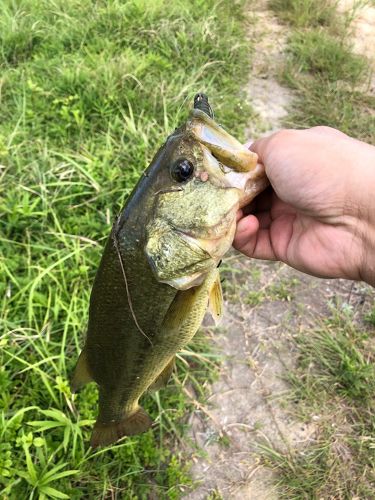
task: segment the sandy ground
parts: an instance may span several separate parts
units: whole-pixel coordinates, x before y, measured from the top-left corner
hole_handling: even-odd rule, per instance
[[[300,329],[308,329],[329,313],[329,304],[350,305],[359,315],[368,298],[368,288],[362,284],[339,280],[320,280],[295,271],[282,264],[250,260],[233,253],[227,260],[225,276],[228,284],[225,315],[220,328],[211,331],[216,348],[224,358],[219,378],[211,387],[207,405],[203,411],[196,411],[191,417],[191,439],[198,449],[192,451],[193,466],[192,473],[199,486],[184,497],[190,500],[199,500],[208,498],[270,500],[278,498],[274,474],[262,466],[257,455],[257,447],[262,443],[286,450],[305,446],[314,439],[319,415],[311,415],[309,421],[302,423],[293,416],[293,408],[285,404],[285,396],[288,386],[284,379],[288,371],[296,362],[296,352],[293,337]],[[249,41],[255,42],[255,59],[247,90],[249,100],[259,115],[256,123],[248,124],[248,136],[252,138],[269,133],[281,127],[281,123],[293,101],[291,90],[281,87],[277,82],[275,76],[282,62],[287,28],[279,24],[275,16],[268,10],[264,1],[253,2],[249,14]],[[269,296],[256,306],[246,303],[250,292],[274,289],[283,291]],[[355,28],[359,38],[366,28],[358,21]],[[375,28],[370,35],[375,36]]]
[[[375,71],[375,6],[371,5],[370,2],[358,2],[358,0],[339,0],[339,7],[341,11],[346,11],[351,9],[355,18],[352,23],[353,35],[352,39],[354,51],[367,57],[374,71]]]

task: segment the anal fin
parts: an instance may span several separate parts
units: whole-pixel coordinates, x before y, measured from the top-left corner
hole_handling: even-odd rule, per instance
[[[85,349],[83,349],[78,359],[72,379],[70,385],[72,394],[75,392],[86,384],[93,381],[92,377],[89,370],[87,358],[87,353]]]
[[[148,391],[156,391],[166,386],[170,378],[173,371],[173,369],[175,365],[175,356],[173,356],[173,357],[151,385],[149,386]]]

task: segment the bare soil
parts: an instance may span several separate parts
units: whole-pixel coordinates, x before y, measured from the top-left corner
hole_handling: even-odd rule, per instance
[[[329,315],[330,305],[341,304],[343,308],[349,305],[359,312],[365,307],[368,288],[360,283],[355,283],[344,280],[324,280],[311,277],[289,268],[282,264],[250,260],[234,254],[230,259],[232,270],[225,273],[232,287],[227,294],[225,317],[220,329],[215,331],[214,340],[217,350],[222,353],[224,359],[219,378],[212,386],[206,411],[196,411],[191,418],[191,439],[204,453],[193,453],[194,465],[192,471],[194,477],[201,485],[185,497],[191,500],[206,499],[210,494],[215,493],[225,499],[244,499],[269,500],[278,498],[273,473],[258,462],[257,449],[261,444],[285,451],[308,445],[314,438],[319,415],[313,415],[305,422],[298,421],[294,416],[293,402],[287,401],[286,396],[289,386],[285,379],[289,370],[294,366],[298,355],[293,338],[300,329],[307,330]],[[272,291],[266,294],[261,303],[254,306],[246,303],[249,291]]]
[[[352,37],[353,47],[356,52],[367,57],[373,70],[375,70],[375,6],[371,5],[370,2],[359,2],[356,0],[339,0],[339,9],[342,11],[352,10],[355,17],[352,24],[352,29],[353,35]]]

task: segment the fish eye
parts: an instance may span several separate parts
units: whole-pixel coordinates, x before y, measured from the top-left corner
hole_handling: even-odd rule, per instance
[[[182,182],[186,181],[192,176],[194,171],[194,167],[193,165],[189,160],[185,159],[178,159],[172,166],[171,170],[171,174],[174,179],[178,182]]]

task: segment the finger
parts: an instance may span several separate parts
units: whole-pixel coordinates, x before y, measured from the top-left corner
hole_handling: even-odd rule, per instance
[[[236,244],[241,245],[245,244],[248,239],[253,237],[257,232],[259,228],[259,222],[257,218],[253,215],[248,215],[240,220],[237,225],[236,229],[235,238]]]
[[[236,249],[245,255],[252,258],[268,260],[277,260],[277,259],[272,248],[270,237],[270,231],[267,229],[260,229],[254,235],[253,231],[250,236],[246,238],[246,232],[244,231],[235,238],[233,245]]]
[[[257,217],[250,215],[240,220],[237,226],[236,234],[234,239],[233,246],[238,250],[248,256],[259,259],[276,260],[276,257],[273,251],[270,239],[270,231],[267,229],[260,229]]]
[[[296,148],[296,143],[300,144],[301,138],[306,137],[306,130],[282,129],[266,137],[257,140],[250,146],[250,150],[257,154],[260,162],[264,164],[267,175],[272,185],[272,178],[270,178],[271,173],[270,170],[272,163],[280,165],[281,159],[290,156],[290,151]]]
[[[346,134],[334,128],[326,126],[316,126],[309,129],[307,130],[310,132],[316,133],[316,134],[328,136],[327,135],[334,137],[348,137]]]
[[[263,138],[261,138],[255,141],[250,145],[249,149],[257,154],[259,158],[262,163],[266,163],[267,153],[268,148],[270,142],[278,132],[275,133],[270,135]]]

